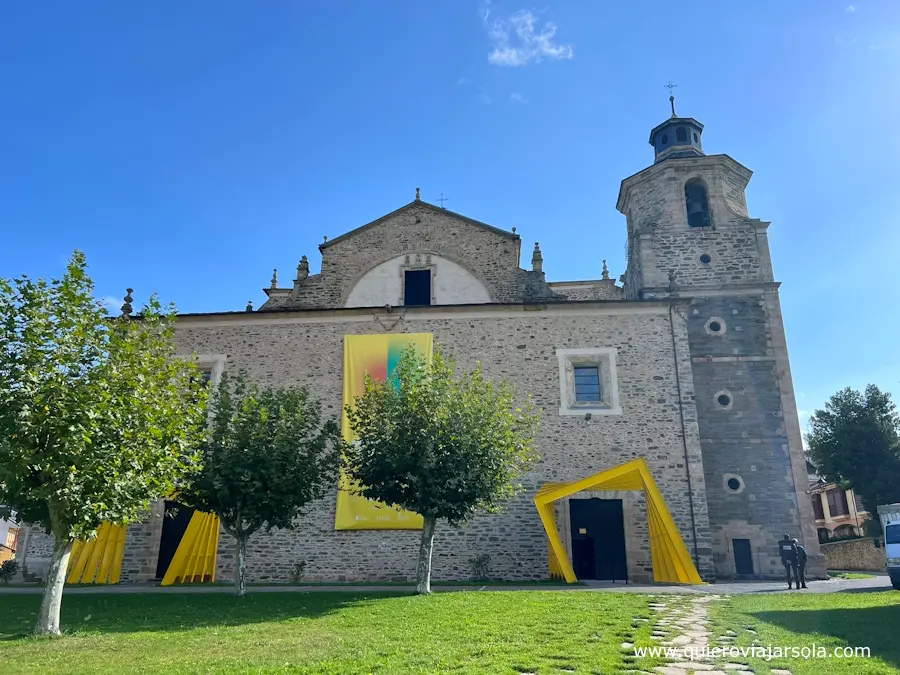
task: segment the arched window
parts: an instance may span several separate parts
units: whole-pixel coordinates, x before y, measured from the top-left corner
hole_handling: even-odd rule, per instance
[[[679,142],[687,142],[687,133],[684,127],[679,127],[676,131],[676,140]]]
[[[699,141],[698,135],[695,133],[693,133],[693,141],[694,143],[698,143]]]
[[[706,227],[710,225],[709,209],[707,191],[705,185],[701,179],[697,178],[693,178],[686,182],[684,189],[688,223],[690,227]]]
[[[667,134],[663,134],[661,139],[662,145],[666,145],[668,142],[668,138]]]

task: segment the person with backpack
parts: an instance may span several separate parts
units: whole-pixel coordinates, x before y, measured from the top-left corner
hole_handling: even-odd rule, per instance
[[[786,578],[789,591],[792,587],[792,581],[796,580],[796,587],[799,591],[800,586],[799,571],[798,567],[799,559],[797,547],[788,535],[784,534],[783,539],[778,542],[779,553],[783,566],[784,564]]]

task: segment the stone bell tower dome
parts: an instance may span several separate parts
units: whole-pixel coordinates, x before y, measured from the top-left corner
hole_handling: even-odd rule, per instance
[[[693,118],[686,118],[677,116],[674,103],[674,96],[670,96],[670,103],[672,111],[671,117],[651,130],[649,142],[654,148],[655,154],[655,159],[657,163],[671,157],[703,156],[702,143],[703,124]]]

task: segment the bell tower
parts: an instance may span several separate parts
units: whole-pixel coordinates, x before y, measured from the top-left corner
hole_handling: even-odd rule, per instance
[[[654,164],[623,180],[616,208],[627,217],[628,259],[624,278],[626,299],[635,300],[678,298],[674,308],[687,321],[692,361],[693,396],[696,401],[716,577],[775,578],[783,573],[775,542],[785,534],[798,538],[809,554],[810,574],[824,574],[807,487],[807,475],[778,292],[771,261],[767,233],[770,223],[749,216],[744,192],[753,173],[726,154],[706,155],[702,142],[703,125],[694,118],[677,116],[671,96],[672,116],[651,130],[649,142],[654,151]]]

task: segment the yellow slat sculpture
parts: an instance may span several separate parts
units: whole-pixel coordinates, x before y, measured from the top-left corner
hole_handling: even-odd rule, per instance
[[[640,458],[577,481],[566,483],[548,483],[540,488],[534,500],[548,537],[549,553],[549,565],[551,577],[564,578],[566,582],[574,584],[577,580],[571,562],[567,556],[557,529],[554,502],[559,499],[583,490],[643,490],[646,498],[652,564],[655,581],[698,584],[702,583],[700,576],[644,459]]]
[[[215,582],[216,560],[219,536],[220,519],[214,514],[195,511],[160,585],[166,586],[178,583],[206,582]]]
[[[79,540],[74,542],[69,561],[67,583],[102,584],[118,584],[120,576],[126,535],[126,527],[105,522],[98,529],[95,537],[87,541]]]

